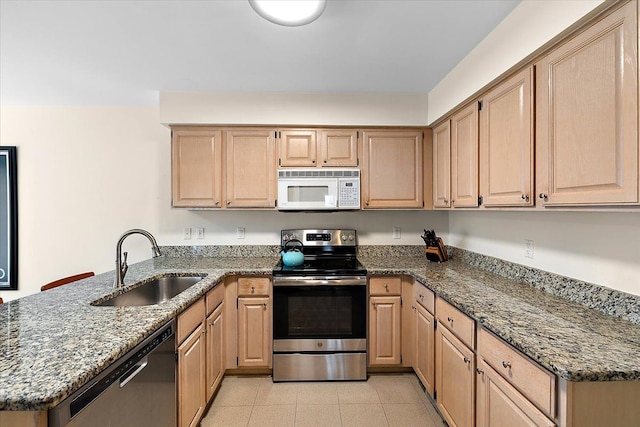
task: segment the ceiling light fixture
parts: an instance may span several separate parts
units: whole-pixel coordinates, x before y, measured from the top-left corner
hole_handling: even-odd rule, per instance
[[[251,7],[261,16],[271,22],[285,26],[300,26],[308,24],[317,19],[324,11],[326,4],[326,0],[249,0]]]

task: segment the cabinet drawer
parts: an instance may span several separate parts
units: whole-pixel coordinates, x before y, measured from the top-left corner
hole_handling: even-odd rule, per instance
[[[480,329],[478,351],[481,357],[503,377],[517,388],[526,397],[546,414],[552,418],[555,418],[555,388],[556,377],[522,354],[515,349],[484,329]]]
[[[238,296],[268,296],[269,294],[270,281],[269,278],[263,277],[242,277],[238,279]]]
[[[379,276],[377,277],[370,277],[369,281],[369,285],[370,295],[401,295],[401,278],[398,276],[393,276],[389,277],[383,276]]]
[[[434,313],[435,303],[435,296],[434,292],[430,290],[423,285],[418,282],[415,282],[413,290],[414,292],[414,300],[425,308],[432,314]]]
[[[225,291],[224,286],[221,282],[220,284],[206,294],[206,312],[207,316],[213,312],[218,305],[223,302]]]
[[[182,343],[204,320],[205,316],[205,299],[201,298],[182,313],[178,315],[177,322],[177,341],[178,345]]]
[[[470,349],[475,349],[475,324],[474,320],[470,318],[447,302],[440,298],[436,298],[436,316],[439,323],[447,328],[465,343]]]

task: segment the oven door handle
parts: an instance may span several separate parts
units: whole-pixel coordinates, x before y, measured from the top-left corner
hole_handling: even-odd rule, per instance
[[[282,277],[274,277],[273,282],[273,287],[288,286],[366,286],[366,276],[338,276],[316,277],[292,276],[287,276],[286,278]]]

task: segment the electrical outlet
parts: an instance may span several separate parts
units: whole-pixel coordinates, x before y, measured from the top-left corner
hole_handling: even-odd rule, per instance
[[[185,227],[183,233],[183,238],[186,240],[190,240],[191,238],[191,228],[189,227]]]
[[[202,227],[198,227],[196,230],[196,238],[199,239],[204,239],[204,228]]]
[[[534,241],[532,240],[525,240],[525,252],[524,256],[527,258],[533,259],[534,257]]]
[[[244,239],[245,237],[245,228],[243,227],[237,227],[236,231],[237,237],[237,239]]]
[[[401,237],[401,228],[399,227],[393,227],[393,239],[400,239]]]

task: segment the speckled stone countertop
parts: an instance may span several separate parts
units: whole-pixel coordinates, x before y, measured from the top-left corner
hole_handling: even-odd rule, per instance
[[[171,255],[131,265],[125,280],[127,284],[163,274],[207,274],[205,279],[172,299],[158,305],[141,307],[95,307],[90,304],[113,293],[113,272],[107,273],[0,305],[0,410],[44,410],[53,407],[155,330],[189,306],[229,274],[270,274],[277,260],[275,247],[265,247],[258,257],[251,257],[251,252],[236,253],[225,250],[163,248],[163,253]],[[575,381],[619,380],[640,380],[640,325],[595,310],[484,270],[457,259],[442,264],[430,263],[414,249],[391,256],[385,249],[372,248],[361,251],[359,258],[371,274],[409,274],[487,328],[562,378]]]
[[[577,303],[564,299],[528,285],[519,283],[480,269],[458,260],[451,260],[441,264],[429,262],[423,257],[403,257],[359,256],[360,261],[367,267],[369,274],[409,274],[483,326],[552,372],[570,381],[593,381],[640,380],[640,325],[627,320],[611,316]]]
[[[42,410],[52,408],[162,325],[173,318],[203,295],[227,274],[270,274],[277,261],[277,257],[253,258],[168,258],[162,257],[131,265],[124,284],[131,284],[146,278],[168,273],[195,273],[208,275],[205,279],[168,301],[157,305],[137,307],[97,307],[90,304],[113,293],[114,272],[106,273],[0,305],[0,410]]]

